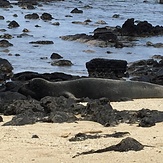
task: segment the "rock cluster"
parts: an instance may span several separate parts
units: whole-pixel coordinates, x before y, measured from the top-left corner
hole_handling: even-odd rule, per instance
[[[120,32],[123,34],[121,35],[134,36],[142,36],[140,37],[147,36],[151,36],[162,35],[163,33],[163,27],[158,25],[156,26],[151,26],[153,25],[146,21],[141,21],[137,24],[135,24],[134,19],[135,18],[131,18],[131,19],[126,20],[122,26],[122,29],[121,27]]]
[[[81,34],[69,35],[65,36],[61,36],[61,37],[63,40],[67,40],[74,41],[74,40],[90,44],[101,47],[105,47],[109,46],[117,48],[130,47],[135,45],[132,42],[132,38],[135,37],[145,37],[154,36],[163,35],[163,27],[158,25],[157,26],[153,26],[153,25],[146,21],[141,21],[136,24],[133,17],[132,19],[127,19],[123,24],[122,26],[110,27],[109,26],[97,28],[93,31],[93,35],[88,35],[83,33]]]
[[[158,61],[154,59],[148,59],[146,60],[140,60],[129,64],[128,66],[128,70],[127,70],[131,78],[131,80],[142,81],[158,84],[163,85],[163,59],[158,60]]]
[[[2,103],[0,113],[7,115],[15,115],[15,117],[10,121],[3,125],[21,125],[32,124],[38,122],[60,123],[67,122],[71,122],[83,120],[87,120],[97,122],[107,127],[112,126],[118,125],[120,123],[139,123],[139,126],[144,127],[149,127],[155,125],[155,123],[163,121],[163,112],[154,110],[143,109],[138,111],[120,111],[113,109],[109,102],[109,99],[103,98],[96,100],[84,99],[89,101],[86,107],[82,105],[77,103],[77,102],[70,98],[68,99],[64,97],[47,97],[49,96],[43,98],[39,101],[33,99],[29,99],[17,93],[17,99],[14,92],[9,99],[9,92],[6,92],[6,96],[2,92],[0,95]],[[81,117],[76,116],[81,114]],[[1,97],[5,97],[5,99]],[[7,96],[8,94],[8,99]]]

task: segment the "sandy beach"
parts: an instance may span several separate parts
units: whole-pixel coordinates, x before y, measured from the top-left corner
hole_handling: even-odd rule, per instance
[[[137,127],[137,124],[132,125],[126,124],[121,124],[115,127],[104,127],[98,123],[85,121],[72,123],[64,123],[60,124],[54,123],[38,123],[33,125],[17,126],[2,126],[5,122],[9,121],[12,117],[3,116],[4,122],[0,123],[1,134],[0,137],[0,145],[1,149],[0,156],[0,162],[5,163],[29,163],[33,162],[40,163],[85,163],[83,162],[92,163],[96,162],[101,163],[109,163],[107,162],[116,163],[133,163],[131,162],[138,163],[142,162],[145,163],[161,163],[163,158],[163,131],[162,129],[163,123],[157,123],[155,126],[147,128]],[[152,147],[143,147],[145,149],[137,152],[133,151],[125,152],[116,152],[112,151],[108,152],[85,155],[80,156],[73,158],[76,154],[94,149],[95,150],[104,148],[118,143],[126,137],[131,137],[135,139],[141,143],[141,144],[150,146]],[[114,109],[121,110],[138,110],[144,108],[155,110],[163,111],[163,99],[162,98],[158,99],[143,99],[125,102],[117,102],[111,103]],[[105,134],[111,134],[116,132],[129,132],[130,134],[125,136],[122,138],[116,138],[108,137],[110,138],[89,139],[82,141],[70,142],[69,139],[73,137],[78,133],[84,133],[91,134],[95,133],[100,135]],[[37,135],[39,138],[32,138],[33,135]]]

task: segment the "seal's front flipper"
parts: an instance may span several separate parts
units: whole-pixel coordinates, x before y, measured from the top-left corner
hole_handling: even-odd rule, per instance
[[[65,92],[65,93],[61,95],[64,96],[66,98],[70,98],[78,102],[79,102],[83,99],[79,98],[76,98],[73,94],[69,92]]]

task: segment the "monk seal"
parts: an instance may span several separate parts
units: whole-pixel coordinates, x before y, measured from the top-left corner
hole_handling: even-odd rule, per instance
[[[111,101],[117,101],[123,98],[137,99],[144,98],[163,98],[163,86],[144,82],[130,81],[125,81],[108,79],[94,78],[85,78],[67,81],[51,82],[48,81],[44,79],[39,78],[35,78],[31,80],[30,80],[28,84],[26,84],[21,88],[19,89],[19,93],[20,93],[27,96],[31,96],[31,97],[36,99],[40,99],[46,96],[55,96],[53,97],[62,96],[73,97],[78,99],[87,97],[91,99],[98,99],[104,97],[108,98]]]

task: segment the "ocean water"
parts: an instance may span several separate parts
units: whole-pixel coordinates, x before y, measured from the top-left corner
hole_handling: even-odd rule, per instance
[[[73,41],[64,41],[59,37],[65,35],[81,33],[91,34],[97,27],[122,25],[128,18],[134,18],[138,21],[147,21],[153,25],[158,25],[163,26],[162,16],[163,14],[163,4],[159,4],[156,0],[149,0],[145,3],[141,0],[70,0],[65,0],[65,1],[42,3],[42,6],[36,6],[35,10],[23,9],[14,4],[12,8],[0,8],[0,14],[6,18],[0,21],[0,35],[3,35],[4,33],[11,34],[14,38],[7,40],[15,46],[4,48],[0,47],[0,57],[7,59],[10,61],[14,68],[14,72],[33,71],[41,73],[50,72],[62,72],[70,74],[83,75],[87,75],[87,71],[85,65],[86,62],[94,58],[123,59],[130,62],[142,59],[148,59],[155,55],[163,55],[163,48],[146,47],[146,42],[150,41],[154,43],[163,42],[163,36],[139,38],[135,42],[136,46],[132,47],[127,47],[119,49],[113,47],[101,48],[86,44]],[[59,53],[65,59],[71,60],[74,65],[70,67],[64,67],[52,66],[50,57],[52,53]],[[40,19],[34,20],[25,19],[24,16],[30,13],[38,13],[40,17],[45,12],[49,13],[55,18],[50,21],[44,21]],[[37,41],[40,40],[49,40],[54,42],[54,44],[46,45],[40,45],[36,46],[33,44],[29,44],[30,41]],[[13,20],[17,21],[21,27],[9,29],[8,27],[9,21]],[[90,19],[92,22],[87,25],[75,24],[71,23],[74,21],[84,21]],[[79,9],[83,10],[83,14],[70,14],[71,10],[77,7]],[[16,37],[23,33],[22,31],[26,27],[30,32],[27,33],[31,36],[23,36],[22,38]],[[100,20],[104,20],[107,24],[96,24]],[[119,18],[113,18],[113,14],[120,14]],[[51,24],[55,22],[60,22],[58,27]],[[93,53],[86,53],[87,49],[93,51]],[[1,29],[7,29],[3,33]],[[108,55],[107,51],[113,52]],[[91,6],[91,8],[87,8],[84,6]],[[73,17],[66,17],[66,15],[70,15]],[[12,16],[17,13],[17,17]],[[35,25],[39,25],[41,27],[35,27]],[[15,54],[19,54],[21,56],[15,56]],[[47,58],[45,59],[39,59],[41,58]]]

